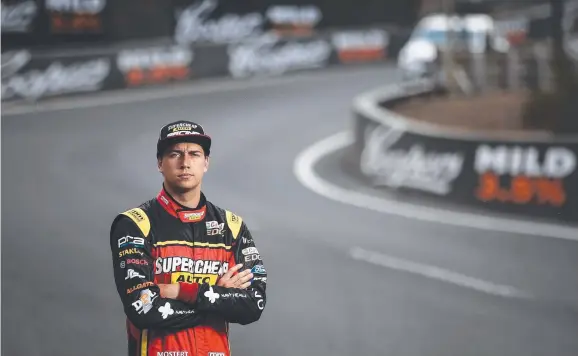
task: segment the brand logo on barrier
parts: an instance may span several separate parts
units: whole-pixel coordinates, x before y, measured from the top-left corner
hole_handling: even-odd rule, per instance
[[[61,94],[80,92],[88,92],[100,90],[105,79],[110,74],[110,63],[109,59],[102,58],[92,60],[64,65],[60,61],[52,62],[45,70],[34,69],[2,79],[2,100],[9,99],[16,97],[21,97],[29,99],[36,99]]]
[[[267,18],[271,23],[273,30],[280,34],[291,35],[302,35],[311,34],[314,28],[321,20],[323,16],[319,8],[313,5],[300,6],[290,5],[280,5],[276,6],[273,6],[267,9],[266,14]]]
[[[440,195],[448,195],[452,190],[452,183],[462,172],[464,157],[463,153],[450,153],[429,151],[421,145],[414,144],[407,148],[393,148],[404,136],[404,132],[396,129],[392,129],[381,126],[377,126],[366,134],[365,146],[361,156],[361,171],[373,179],[373,184],[397,188],[404,187],[416,189]]]
[[[292,40],[285,42],[275,35],[269,34],[255,39],[248,40],[240,44],[230,45],[228,51],[230,60],[229,63],[229,71],[233,77],[238,78],[261,74],[272,74],[279,75],[294,70],[324,67],[331,54],[331,49],[329,43],[323,39],[309,40],[304,41]]]
[[[184,80],[189,78],[191,73],[189,69],[194,57],[193,51],[189,48],[180,46],[173,46],[169,47],[155,47],[138,49],[124,50],[120,52],[117,58],[117,65],[120,70],[125,76],[125,80],[129,86],[134,86]]]
[[[20,2],[13,4],[7,4],[4,2],[1,3],[1,26],[2,32],[8,33],[9,32],[28,32],[31,28],[30,26],[34,20],[38,8],[35,1],[30,0],[28,1]]]
[[[386,31],[377,29],[362,31],[352,31],[338,32],[332,35],[332,42],[337,51],[339,59],[343,63],[376,61],[385,58],[386,54],[386,49],[389,43],[389,36]]]
[[[555,206],[563,206],[567,198],[563,180],[575,172],[577,163],[576,154],[570,149],[563,147],[556,147],[540,148],[533,146],[528,147],[501,145],[496,146],[482,145],[477,148],[475,159],[475,170],[479,175],[479,182],[474,194],[480,201],[497,201],[505,203],[526,204],[535,204]]]
[[[102,29],[102,20],[101,15],[106,5],[106,0],[46,0],[46,9],[49,15],[51,32],[56,33],[94,32],[100,32]]]
[[[232,14],[225,14],[221,18],[213,20],[209,20],[210,15],[215,11],[218,6],[218,0],[203,0],[199,3],[196,3],[184,9],[176,18],[177,22],[175,30],[175,40],[179,43],[189,43],[201,41],[209,41],[215,43],[222,43],[235,42],[258,34],[262,32],[261,28],[264,21],[263,16],[259,13],[255,12],[242,15]]]

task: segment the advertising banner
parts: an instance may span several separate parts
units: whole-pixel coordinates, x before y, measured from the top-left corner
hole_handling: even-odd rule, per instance
[[[27,34],[32,33],[35,29],[35,23],[39,13],[39,7],[36,0],[2,0],[1,5],[1,29],[2,33]]]
[[[104,32],[104,12],[110,0],[45,0],[45,10],[48,16],[49,30],[50,34],[78,34],[97,33],[99,34]]]
[[[82,55],[55,57],[47,57],[33,56],[27,49],[2,53],[2,100],[24,99],[29,100],[36,100],[41,98],[67,94],[73,94],[99,91],[110,85],[111,75],[114,64],[114,58],[110,55]]]
[[[493,210],[568,221],[578,221],[578,143],[510,142],[503,140],[471,140],[425,136],[401,130],[359,116],[355,127],[360,171],[375,186],[416,191],[477,207],[485,207]]]
[[[265,34],[239,43],[228,45],[228,51],[229,61],[228,68],[230,75],[235,78],[240,78],[258,75],[278,75],[299,70],[322,68],[328,65],[332,52],[332,46],[326,38],[319,36],[296,38],[283,38],[275,34]]]

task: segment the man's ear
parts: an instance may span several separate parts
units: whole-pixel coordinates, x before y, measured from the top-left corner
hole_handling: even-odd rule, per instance
[[[205,174],[208,170],[210,162],[209,163],[210,159],[209,156],[206,156],[205,159],[205,163],[204,170]]]
[[[157,168],[160,173],[162,173],[162,158],[163,157],[157,159]]]

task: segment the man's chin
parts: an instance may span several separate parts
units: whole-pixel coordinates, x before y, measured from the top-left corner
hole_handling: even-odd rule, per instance
[[[176,183],[178,184],[169,184],[173,191],[174,191],[178,194],[184,194],[193,191],[197,188],[198,184],[182,184]]]

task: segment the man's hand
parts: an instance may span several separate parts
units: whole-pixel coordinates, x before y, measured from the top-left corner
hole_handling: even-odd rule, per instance
[[[179,292],[180,288],[180,284],[157,284],[158,288],[159,286],[161,298],[177,299]]]
[[[217,283],[217,287],[218,286],[229,288],[237,288],[244,289],[248,288],[251,284],[250,280],[254,277],[250,270],[246,270],[239,273],[233,276],[233,274],[241,268],[244,264],[238,264],[230,269],[221,277]]]
[[[239,264],[228,270],[217,282],[217,286],[232,288],[247,289],[251,284],[250,280],[254,277],[250,270],[246,270],[239,273],[233,276],[233,274],[237,271],[244,265]],[[160,290],[161,298],[177,299],[180,290],[180,286],[177,282],[172,284],[157,284]]]

